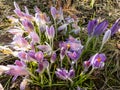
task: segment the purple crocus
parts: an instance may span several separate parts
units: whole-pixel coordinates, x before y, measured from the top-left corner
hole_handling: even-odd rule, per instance
[[[98,20],[93,20],[89,21],[89,22],[87,26],[88,34],[90,36],[91,36],[93,32],[93,31],[95,28],[98,22],[96,21]]]
[[[88,35],[91,36],[98,36],[104,32],[107,28],[108,24],[108,21],[106,20],[103,21],[98,24],[97,20],[92,20],[91,22],[90,20],[87,27],[88,31]]]
[[[59,69],[58,67],[56,72],[55,72],[57,77],[63,80],[68,80],[73,81],[71,79],[75,76],[75,72],[74,69],[70,69],[68,73],[68,70],[67,70],[63,68]]]
[[[107,28],[108,24],[108,22],[109,21],[105,20],[101,22],[100,22],[95,28],[93,32],[93,36],[98,36],[104,32]]]
[[[120,18],[117,20],[116,21],[113,25],[110,30],[111,30],[111,35],[115,34],[120,28]]]
[[[46,30],[46,35],[50,40],[54,38],[55,34],[55,31],[53,26],[50,26],[50,29],[47,25]]]
[[[96,69],[97,68],[103,68],[104,66],[104,62],[106,61],[106,57],[105,54],[100,54],[96,53],[98,54],[93,55],[89,60],[84,62],[84,65],[85,69],[90,67],[91,66]]]

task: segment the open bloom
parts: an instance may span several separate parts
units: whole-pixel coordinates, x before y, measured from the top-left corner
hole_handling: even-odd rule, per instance
[[[70,80],[71,82],[71,80],[75,75],[75,71],[72,69],[68,70],[70,71],[68,72],[69,71],[63,68],[61,69],[57,68],[57,71],[55,72],[57,77],[63,80]]]
[[[20,36],[16,36],[18,37],[14,38],[14,40],[11,44],[15,46],[13,48],[17,50],[21,50],[25,51],[31,48],[30,47],[30,46],[28,42],[27,43],[27,39],[26,41],[23,37]]]
[[[27,69],[26,68],[26,64],[24,62],[16,60],[15,64],[17,65],[8,65],[6,66],[10,68],[11,69],[6,72],[6,73],[14,76],[13,79],[14,82],[18,76],[25,76],[29,75],[29,73]]]
[[[84,61],[84,65],[85,69],[89,68],[91,66],[94,68],[103,68],[104,66],[104,62],[106,61],[106,57],[105,54],[98,54],[98,53],[94,55],[87,61]]]

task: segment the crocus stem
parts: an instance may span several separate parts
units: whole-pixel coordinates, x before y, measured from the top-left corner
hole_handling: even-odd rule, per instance
[[[100,53],[104,45],[104,43],[102,43],[101,47],[100,47],[99,51]]]
[[[49,78],[49,85],[51,86],[52,85],[52,81],[49,68],[47,68],[47,70]]]
[[[62,60],[60,60],[61,66],[62,69]]]
[[[93,37],[88,37],[88,39],[86,43],[85,48],[86,50],[88,47],[89,43]]]
[[[43,75],[42,74],[40,75],[41,79],[41,83],[43,86]]]
[[[54,20],[55,28],[55,34],[57,40],[57,25],[56,20]]]

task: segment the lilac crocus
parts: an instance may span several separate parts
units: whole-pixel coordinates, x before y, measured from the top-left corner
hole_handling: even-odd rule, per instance
[[[110,29],[111,31],[111,35],[114,35],[120,28],[120,18],[117,20],[116,21]]]
[[[55,7],[51,7],[50,12],[51,10],[51,14],[54,20],[57,18],[57,11]]]
[[[53,63],[55,62],[57,57],[56,52],[53,52],[50,59],[50,62]]]
[[[69,71],[63,68],[59,69],[58,67],[57,70],[55,73],[57,77],[63,80],[68,80],[73,81],[71,79],[75,76],[75,72],[74,69],[70,69]]]
[[[21,18],[20,19],[34,20],[33,19],[34,17],[28,13],[25,13],[21,11],[17,3],[15,1],[14,4],[15,10],[14,11],[17,16]],[[26,11],[26,10],[25,9],[25,11]]]
[[[26,19],[24,19],[23,21],[22,19],[22,24],[27,32],[29,33],[33,31],[34,29],[34,28],[31,22]]]
[[[104,32],[107,28],[108,24],[108,22],[109,21],[105,20],[101,22],[100,22],[95,28],[93,32],[93,36],[98,36]]]
[[[11,44],[15,46],[13,48],[17,50],[21,50],[25,51],[31,48],[30,47],[30,46],[28,42],[26,41],[28,40],[26,40],[22,37],[21,36],[17,36],[17,38],[16,36]]]
[[[71,59],[73,64],[78,60],[81,54],[81,50],[77,51],[71,52],[69,50],[67,53],[68,57]]]
[[[18,52],[18,58],[21,60],[28,60],[28,56],[26,52],[25,51],[22,51]]]
[[[53,26],[50,26],[50,29],[47,25],[46,30],[46,35],[50,40],[54,38],[55,34],[55,31]]]
[[[45,72],[43,71],[49,67],[49,62],[47,60],[43,60],[43,61],[38,63],[38,69],[36,71],[41,74],[41,73]]]
[[[37,33],[35,32],[30,32],[30,36],[32,40],[31,43],[33,44],[41,42],[40,41],[40,39]]]
[[[42,62],[44,58],[44,56],[43,52],[39,51],[40,52],[35,53],[35,57],[38,62]]]
[[[15,81],[18,76],[25,76],[29,75],[29,73],[27,69],[26,68],[25,62],[24,64],[22,61],[17,61],[15,64],[17,65],[8,65],[6,66],[10,68],[10,70],[5,73],[15,76],[13,77],[13,81]]]

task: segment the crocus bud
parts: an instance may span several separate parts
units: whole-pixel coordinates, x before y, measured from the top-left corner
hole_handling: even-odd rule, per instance
[[[114,35],[120,28],[120,18],[117,20],[116,21],[113,25],[110,30],[111,30],[111,35]]]
[[[93,32],[93,31],[95,28],[98,22],[96,21],[98,20],[91,20],[93,21],[89,21],[87,28],[88,32],[88,35],[91,36]]]
[[[105,44],[107,42],[111,35],[111,30],[107,30],[105,33],[104,38],[103,36],[102,44]]]
[[[55,15],[57,15],[57,11],[55,7],[51,7],[51,14],[54,20],[58,17]]]
[[[50,63],[54,63],[56,60],[56,53],[54,52],[51,57],[50,61],[52,62]]]
[[[50,29],[47,25],[46,27],[46,35],[50,40],[53,39],[55,35],[55,31],[53,26],[50,27]]]
[[[107,28],[108,24],[108,22],[109,21],[105,20],[103,21],[97,25],[94,31],[93,32],[93,36],[98,36],[104,32]]]
[[[44,57],[44,54],[40,51],[35,54],[35,58],[36,58],[38,62],[42,62]]]
[[[32,39],[31,43],[36,44],[34,43],[39,43],[40,41],[40,39],[37,33],[35,32],[30,32],[31,39]]]

